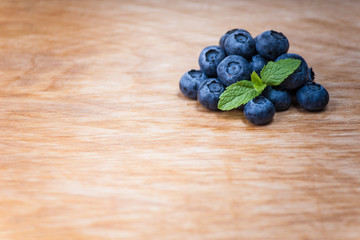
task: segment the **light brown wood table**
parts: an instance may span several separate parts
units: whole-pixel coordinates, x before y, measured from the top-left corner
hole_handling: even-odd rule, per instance
[[[360,239],[360,45],[360,2],[356,0],[322,1],[234,1],[160,1],[91,0],[67,1],[1,0],[0,8],[0,239],[62,240],[67,239],[201,239],[352,240]],[[248,124],[241,111],[211,112],[179,94],[178,82],[183,72],[198,67],[197,58],[204,46],[217,44],[221,35],[231,28],[245,28],[254,36],[266,30],[272,29],[283,32],[290,41],[290,52],[301,54],[316,73],[316,81],[328,89],[331,99],[325,111],[311,114],[295,106],[284,112],[278,112],[271,124],[261,127]]]

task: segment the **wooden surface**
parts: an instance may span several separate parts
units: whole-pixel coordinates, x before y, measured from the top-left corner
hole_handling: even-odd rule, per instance
[[[360,4],[358,0],[334,1],[200,1],[119,1],[115,0],[67,1],[1,0],[0,6],[0,239],[62,240],[67,239],[203,239],[360,240],[360,80],[359,76],[360,56]],[[295,107],[277,114],[270,126],[254,127],[246,122],[241,112],[208,112],[196,102],[183,98],[178,89],[178,81],[183,72],[197,67],[197,57],[204,46],[216,44],[223,32],[236,27],[245,28],[255,36],[265,30],[274,29],[285,33],[290,42],[290,52],[301,54],[316,71],[316,80],[328,89],[331,99],[325,112],[309,113]]]

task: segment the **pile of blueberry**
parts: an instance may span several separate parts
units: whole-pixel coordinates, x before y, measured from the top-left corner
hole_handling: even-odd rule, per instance
[[[220,39],[219,46],[208,46],[201,51],[198,62],[201,70],[191,70],[185,73],[181,78],[179,84],[180,90],[187,98],[196,99],[205,107],[210,110],[218,110],[218,104],[219,98],[222,93],[227,87],[236,82],[243,80],[250,80],[250,76],[253,71],[259,74],[263,67],[270,61],[277,61],[290,58],[302,60],[300,66],[277,87],[267,87],[261,95],[251,100],[244,106],[239,108],[243,109],[245,116],[249,121],[255,124],[266,124],[272,120],[276,111],[283,111],[289,108],[292,102],[292,96],[301,107],[309,111],[319,111],[325,108],[329,100],[329,95],[326,89],[319,84],[314,82],[315,75],[313,71],[302,57],[293,53],[287,53],[289,48],[289,42],[284,34],[272,30],[264,32],[253,38],[248,31],[241,29],[234,29],[225,33]]]

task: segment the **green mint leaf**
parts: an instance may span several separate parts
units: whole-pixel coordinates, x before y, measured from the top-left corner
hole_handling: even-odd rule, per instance
[[[292,59],[288,58],[290,59],[283,59],[276,62],[272,62],[272,61],[268,62],[268,64],[264,66],[260,73],[261,78],[264,83],[269,86],[276,86],[280,84],[291,74],[300,66],[301,62],[301,60],[296,59]]]
[[[254,71],[253,71],[251,75],[251,80],[256,91],[261,92],[264,90],[267,85],[264,83],[263,83],[258,74]]]
[[[231,110],[240,106],[241,105],[245,104],[249,101],[262,93],[256,90],[252,82],[247,80],[243,80],[238,82],[237,82],[227,87],[225,91],[220,95],[220,99],[218,103],[218,108],[225,111],[227,110]]]

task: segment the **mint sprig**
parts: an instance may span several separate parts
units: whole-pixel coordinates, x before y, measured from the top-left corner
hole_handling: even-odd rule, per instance
[[[260,77],[255,71],[252,72],[251,77],[251,81],[246,80],[242,80],[235,83],[227,87],[225,91],[220,95],[220,99],[218,103],[218,108],[225,111],[234,109],[246,103],[252,99],[260,95],[267,86],[278,86],[291,74],[300,66],[302,60],[294,59],[283,59],[276,62],[269,61],[263,68],[260,73]]]

